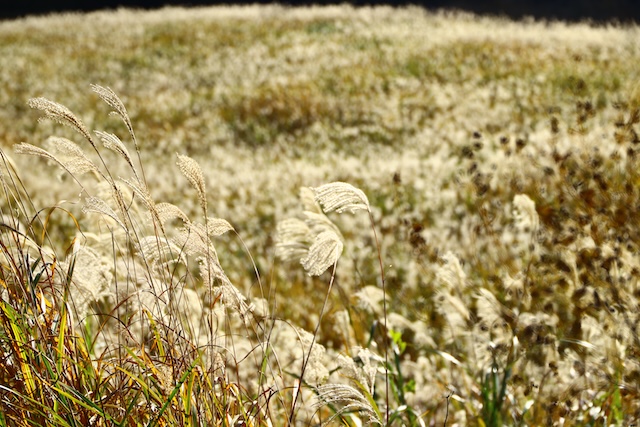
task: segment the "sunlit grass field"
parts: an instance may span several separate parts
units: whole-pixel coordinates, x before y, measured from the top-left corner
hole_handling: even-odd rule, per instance
[[[455,13],[429,13],[421,9],[250,6],[103,12],[0,21],[0,181],[2,185],[0,243],[0,426],[223,425],[423,425],[446,426],[550,425],[557,426],[631,425],[640,422],[640,255],[640,136],[640,32],[637,27],[514,21]]]

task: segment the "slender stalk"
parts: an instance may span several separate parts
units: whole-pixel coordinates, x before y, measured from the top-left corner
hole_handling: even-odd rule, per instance
[[[303,383],[303,378],[315,343],[325,310],[335,279],[335,275],[337,267],[337,259],[333,266],[331,278],[329,284],[321,310],[319,318],[313,334],[311,343],[306,358],[303,354],[303,362],[299,379],[300,387]],[[292,426],[295,419],[297,401],[300,394],[299,392],[295,394],[294,400],[292,403],[292,410],[289,415],[288,425]]]
[[[383,292],[383,309],[385,337],[384,355],[385,361],[385,422],[389,422],[389,389],[388,366],[388,346],[385,344],[388,338],[387,319],[386,283],[385,271],[382,258],[381,248],[375,227],[375,222],[371,210],[368,211],[377,251],[380,271],[381,284]]]

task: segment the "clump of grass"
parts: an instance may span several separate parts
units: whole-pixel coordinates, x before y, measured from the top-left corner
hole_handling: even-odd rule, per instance
[[[69,140],[53,139],[54,146],[66,148],[64,156],[24,143],[17,146],[17,152],[46,158],[62,167],[79,184],[83,199],[83,213],[97,217],[95,234],[78,226],[77,234],[63,255],[50,249],[46,217],[34,207],[8,157],[4,155],[3,187],[7,211],[3,213],[1,314],[2,358],[0,401],[3,425],[206,425],[242,422],[256,425],[270,422],[269,402],[284,399],[264,375],[273,375],[267,352],[269,337],[261,320],[253,317],[254,308],[224,274],[211,239],[234,229],[226,220],[208,217],[206,186],[199,165],[187,156],[178,155],[177,166],[195,190],[204,220],[192,223],[176,205],[155,202],[146,183],[143,166],[116,135],[96,131],[97,140],[80,119],[64,106],[40,97],[29,104],[49,118],[75,129],[93,150],[93,156]],[[244,355],[255,362],[261,375],[250,389],[238,381],[240,357],[234,349],[237,326],[255,349]],[[113,90],[95,85],[93,89],[124,123],[138,156],[140,150],[126,109]],[[114,151],[129,168],[131,178],[114,178],[102,155],[104,149]],[[168,230],[174,223],[182,224],[175,233]],[[96,182],[81,177],[86,171]]]
[[[325,418],[324,404],[315,409],[305,402],[316,393],[336,418],[343,420],[346,409],[332,406],[342,399],[327,399],[324,348],[316,343],[334,283],[337,263],[342,253],[344,236],[324,213],[367,210],[376,242],[375,225],[367,197],[360,189],[339,181],[305,191],[306,221],[292,220],[282,222],[279,249],[281,257],[298,260],[309,275],[318,276],[331,268],[332,274],[313,334],[291,327],[269,315],[268,301],[259,299],[259,308],[227,278],[213,240],[235,229],[227,220],[209,216],[207,188],[202,169],[194,159],[178,153],[176,166],[194,190],[202,219],[194,222],[175,204],[155,202],[147,183],[137,138],[127,111],[119,97],[109,87],[93,86],[94,91],[124,124],[136,154],[135,158],[117,135],[101,131],[90,132],[85,124],[65,106],[41,97],[28,103],[47,118],[73,128],[93,151],[88,153],[69,139],[52,137],[49,150],[26,143],[17,144],[15,152],[45,159],[60,166],[80,188],[85,221],[78,221],[71,211],[63,210],[77,226],[77,233],[61,255],[52,248],[47,221],[35,207],[8,157],[3,153],[4,167],[2,182],[8,209],[3,223],[2,304],[3,381],[0,398],[4,424],[67,425],[203,425],[234,423],[269,426],[278,418],[293,426],[301,412],[309,420]],[[388,377],[384,374],[383,406],[373,394],[378,368],[372,368],[368,394],[356,412],[382,424],[391,424],[395,416],[390,409]],[[115,178],[104,157],[104,149],[114,153],[128,168],[131,176]],[[285,334],[290,328],[288,345],[298,340],[301,352],[289,355],[273,334]],[[386,317],[381,341],[385,359],[374,359],[385,372],[389,366]],[[380,246],[376,243],[383,296],[385,291],[384,270]],[[259,270],[253,268],[264,299]],[[88,232],[81,224],[96,226],[96,232]],[[402,395],[405,388],[393,388]]]

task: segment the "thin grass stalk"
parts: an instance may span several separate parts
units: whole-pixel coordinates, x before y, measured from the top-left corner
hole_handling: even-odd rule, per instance
[[[367,211],[369,215],[370,222],[374,237],[378,258],[380,272],[381,284],[383,292],[383,316],[385,335],[384,339],[385,341],[384,349],[385,367],[385,402],[386,406],[385,411],[385,421],[389,422],[389,385],[388,368],[389,364],[388,357],[388,346],[387,344],[389,340],[388,336],[387,317],[386,279],[382,256],[381,248],[375,227],[375,223],[372,212],[369,208]]]
[[[30,218],[31,216],[25,204],[25,198],[33,213],[38,211],[28,193],[27,189],[13,165],[2,149],[0,149],[0,156],[8,172],[6,176],[3,174],[1,179],[3,186],[5,197],[11,208],[15,208],[17,204],[18,215],[11,211],[11,217],[14,221],[14,228],[17,229],[17,216],[21,215],[25,218]],[[40,221],[40,225],[45,228],[37,214],[28,224],[25,224],[34,236],[35,234],[32,224],[34,220]],[[23,248],[25,245],[16,239],[16,248]],[[23,239],[27,240],[27,235],[25,234]],[[9,183],[4,179],[8,177]],[[12,200],[16,205],[12,204]]]
[[[91,86],[92,90],[100,96],[107,104],[113,108],[113,112],[121,118],[127,129],[132,139],[136,152],[138,164],[140,168],[142,176],[142,181],[147,188],[147,181],[143,163],[140,154],[140,149],[136,135],[128,113],[124,104],[117,95],[111,88],[93,84]]]
[[[191,374],[199,359],[195,359],[188,368],[181,376],[171,392],[158,412],[157,416],[146,426],[151,427],[155,427],[160,419],[171,403],[180,390],[182,386]]]
[[[331,278],[329,284],[321,309],[319,318],[313,334],[311,343],[306,357],[303,356],[303,361],[298,381],[299,381],[299,387],[303,386],[304,374],[310,358],[312,350],[318,335],[319,330],[333,285],[335,280],[335,276],[337,268],[337,264],[338,260],[336,260],[333,265]],[[290,414],[288,422],[289,426],[293,425],[293,424],[297,410],[297,403],[300,391],[295,394],[292,404],[292,410]]]
[[[17,397],[18,399],[22,400],[31,405],[26,408],[21,408],[23,412],[23,416],[19,419],[11,417],[10,420],[17,424],[7,424],[11,425],[29,426],[27,420],[31,421],[36,420],[38,416],[49,420],[54,426],[69,426],[68,422],[59,414],[51,411],[46,407],[43,408],[43,403],[39,400],[37,400],[32,397],[24,395],[13,389],[0,384],[0,390],[2,390]],[[52,386],[53,391],[60,392],[56,388]]]
[[[258,339],[257,345],[260,347],[262,354],[260,363],[256,360],[257,365],[261,366],[261,374],[259,377],[259,390],[261,389],[263,378],[262,371],[263,373],[267,366],[273,375],[273,369],[268,362],[268,358],[270,338],[270,333],[267,335],[267,328],[264,327],[261,322],[257,322],[258,331],[252,322],[252,331]],[[264,289],[258,268],[252,255],[239,233],[234,228],[233,231],[235,233],[243,247],[245,252],[249,258],[260,290],[261,299],[264,299]],[[247,321],[244,327],[248,327]]]

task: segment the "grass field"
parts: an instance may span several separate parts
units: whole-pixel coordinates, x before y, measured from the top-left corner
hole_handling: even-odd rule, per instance
[[[420,9],[252,6],[105,12],[0,21],[0,132],[2,199],[0,317],[0,426],[151,425],[478,425],[628,426],[640,422],[640,338],[638,334],[640,285],[640,164],[637,128],[640,121],[640,32],[637,27],[512,21],[454,13],[428,13]]]

